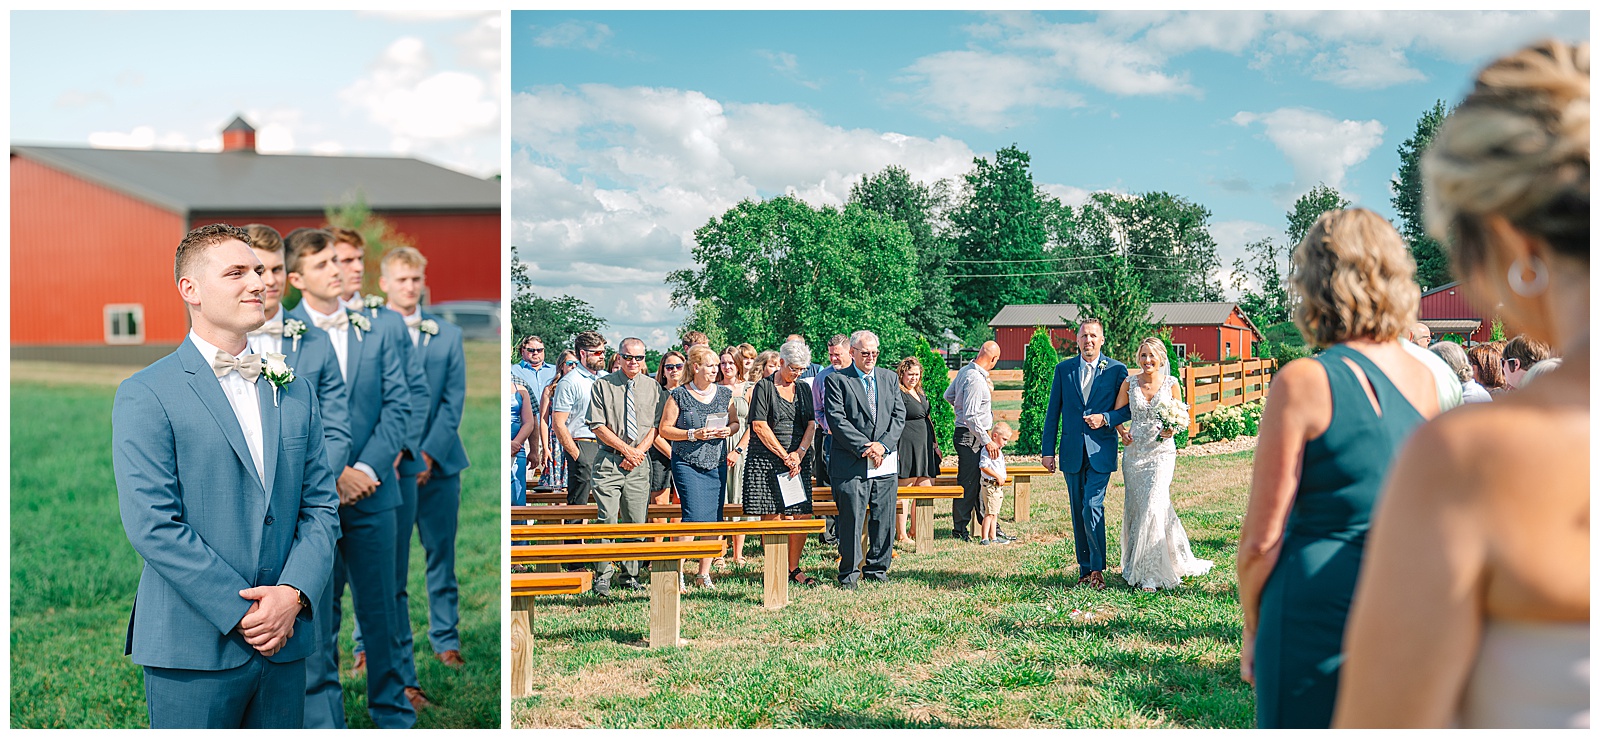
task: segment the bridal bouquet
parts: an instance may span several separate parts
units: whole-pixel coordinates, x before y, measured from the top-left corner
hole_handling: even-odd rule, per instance
[[[1163,399],[1155,409],[1157,418],[1160,422],[1162,431],[1170,430],[1176,433],[1189,427],[1190,421],[1188,406],[1176,399],[1168,397]]]

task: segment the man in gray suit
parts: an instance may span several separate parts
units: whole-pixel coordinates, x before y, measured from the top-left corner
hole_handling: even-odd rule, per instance
[[[656,436],[665,398],[661,385],[644,371],[646,346],[641,339],[629,337],[619,344],[622,360],[620,369],[593,382],[587,420],[600,445],[596,460],[593,492],[601,523],[644,523],[648,505],[650,467],[647,454]],[[614,569],[610,561],[600,563],[593,589],[598,596],[608,594]],[[639,561],[624,562],[623,588],[644,589],[638,579]]]
[[[839,587],[854,591],[861,576],[876,582],[886,582],[892,555],[898,476],[897,468],[880,477],[869,477],[869,469],[880,466],[898,445],[906,413],[896,374],[891,370],[875,367],[879,354],[879,340],[871,331],[858,331],[851,335],[852,367],[831,373],[825,378],[824,401],[828,424],[832,431],[832,452],[829,459],[829,473],[838,510],[836,527],[840,554]],[[868,549],[862,562],[861,540],[864,525],[868,536]]]
[[[309,383],[292,381],[285,365],[248,353],[246,334],[264,322],[262,268],[241,229],[216,223],[190,231],[178,247],[174,266],[178,290],[187,307],[193,330],[176,351],[120,384],[113,406],[113,462],[122,521],[130,543],[145,561],[125,647],[143,669],[150,725],[159,728],[297,728],[302,726],[306,657],[314,649],[313,608],[307,595],[324,589],[331,569],[337,500],[326,457],[319,406]]]
[[[409,360],[400,335],[369,313],[346,309],[339,301],[341,281],[331,233],[318,229],[295,229],[285,239],[290,283],[301,290],[303,299],[288,316],[324,330],[331,341],[348,391],[352,448],[338,476],[340,535],[332,573],[348,574],[356,618],[365,637],[369,671],[367,683],[368,712],[379,728],[408,728],[415,723],[415,711],[406,694],[393,631],[398,626],[394,572],[397,508],[402,504],[394,467],[411,429],[412,400],[404,368]],[[336,607],[341,583],[331,581],[316,600],[320,612],[330,615],[319,629],[320,643],[316,656],[307,661],[306,722],[309,728],[344,728],[343,698],[338,681],[337,637],[339,624]]]

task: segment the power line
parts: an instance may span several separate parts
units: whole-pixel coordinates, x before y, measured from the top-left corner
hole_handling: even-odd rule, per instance
[[[955,279],[983,278],[1030,277],[1096,273],[1102,270],[1070,270],[1068,271],[1034,272],[1028,273],[990,274],[971,275],[965,274],[950,274],[949,277]],[[1188,273],[1192,270],[1172,269],[1167,269],[1129,265],[1130,269],[1138,271],[1149,271],[1183,273]]]

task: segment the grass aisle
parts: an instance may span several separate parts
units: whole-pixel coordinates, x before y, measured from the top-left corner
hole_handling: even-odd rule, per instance
[[[21,382],[12,383],[11,456],[11,724],[13,728],[118,728],[147,726],[142,670],[122,654],[127,623],[142,564],[127,541],[120,522],[109,446],[111,406],[118,378],[85,375],[84,384]],[[421,548],[414,543],[409,586],[412,624],[418,637],[416,661],[424,687],[439,706],[422,713],[418,727],[498,727],[500,715],[500,604],[499,405],[492,380],[472,379],[463,427],[464,441],[474,465],[464,473],[457,567],[466,669],[459,673],[436,662],[426,638],[427,612]],[[342,676],[347,716],[351,727],[372,727],[365,709],[365,677]],[[471,373],[493,372],[492,354],[468,346]],[[342,666],[349,666],[349,592],[343,602]]]
[[[1057,476],[1034,482],[1033,521],[1004,526],[1023,541],[999,548],[949,540],[948,505],[936,520],[936,549],[929,556],[898,549],[889,584],[846,593],[828,586],[795,592],[792,605],[772,613],[761,608],[760,558],[718,578],[717,591],[692,590],[684,599],[683,635],[691,644],[683,649],[647,650],[648,598],[630,594],[603,605],[584,595],[538,599],[531,620],[536,695],[513,703],[513,725],[541,727],[1249,727],[1254,721],[1252,693],[1238,675],[1239,618],[1233,569],[1236,542],[1246,499],[1251,452],[1179,460],[1172,492],[1197,556],[1216,561],[1212,572],[1173,591],[1150,594],[1130,589],[1114,574],[1106,592],[1074,587],[1076,568],[1064,482]],[[1119,473],[1107,495],[1108,547],[1113,571],[1119,559],[1122,491]],[[805,552],[805,569],[833,580],[836,551],[818,548],[813,537]],[[1073,610],[1098,614],[1086,623]]]

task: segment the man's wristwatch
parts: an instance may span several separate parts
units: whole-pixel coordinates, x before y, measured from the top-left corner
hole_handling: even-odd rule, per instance
[[[302,609],[309,610],[312,606],[312,605],[305,593],[290,585],[284,585],[295,591],[297,595],[297,601]]]

